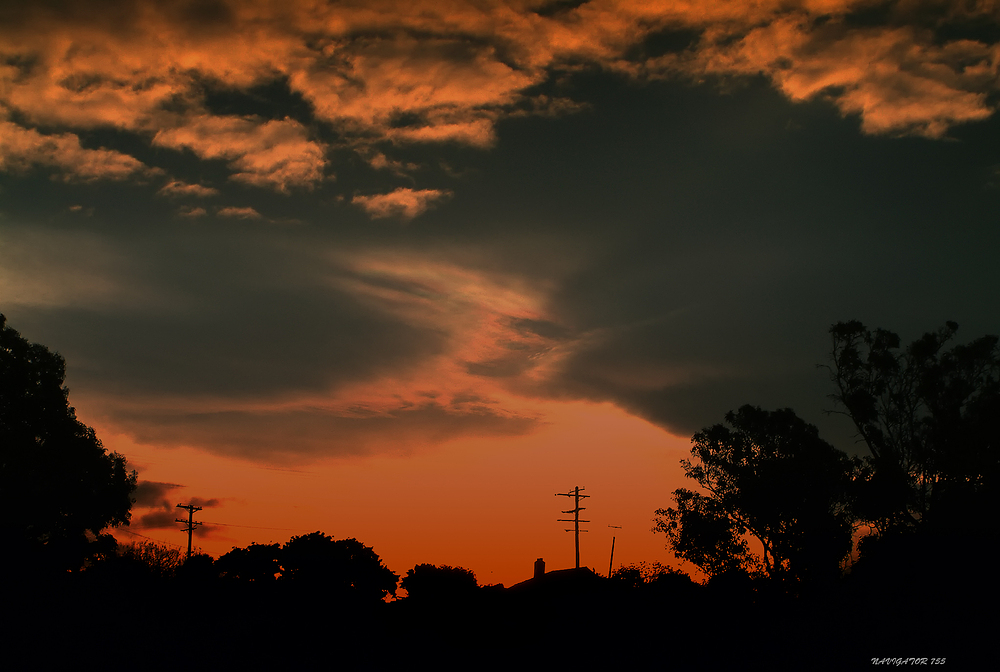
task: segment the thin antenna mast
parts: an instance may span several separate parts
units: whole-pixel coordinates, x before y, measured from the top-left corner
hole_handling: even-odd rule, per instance
[[[609,563],[609,570],[608,577],[611,578],[613,569],[613,559],[614,553],[616,536],[613,536],[611,548],[611,553]],[[622,529],[622,526],[613,525],[609,524],[608,526],[609,528]]]

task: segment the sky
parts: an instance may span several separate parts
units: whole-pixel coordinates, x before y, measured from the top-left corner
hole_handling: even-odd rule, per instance
[[[614,537],[616,563],[679,563],[651,531],[654,509],[670,505],[693,434],[743,404],[793,409],[845,452],[859,450],[847,420],[834,414],[828,373],[829,325],[851,319],[896,331],[907,341],[954,319],[961,341],[1000,331],[998,250],[1000,6],[990,1],[749,0],[580,1],[43,0],[0,5],[0,308],[11,327],[65,356],[71,404],[109,448],[126,456],[140,481],[131,527],[119,537],[185,545],[177,503],[202,505],[196,545],[211,554],[315,531],[366,542],[399,575],[421,562],[469,567],[483,584],[526,580],[538,556],[552,569],[573,566],[573,539],[559,519],[572,502],[555,494],[586,487],[582,563],[606,573]]]

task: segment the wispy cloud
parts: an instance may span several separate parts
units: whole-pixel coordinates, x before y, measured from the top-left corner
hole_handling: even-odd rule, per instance
[[[216,214],[217,216],[227,218],[250,219],[261,219],[261,214],[251,207],[239,207],[231,206],[220,209]]]
[[[206,209],[202,207],[182,206],[178,211],[178,215],[187,218],[195,218],[208,215]]]
[[[160,189],[158,194],[170,197],[195,197],[199,198],[213,196],[219,193],[217,189],[197,184],[189,184],[179,180],[175,180],[170,182]]]
[[[424,212],[436,202],[451,196],[451,192],[447,190],[435,190],[431,189],[415,190],[408,188],[399,188],[389,193],[365,196],[361,195],[354,196],[351,202],[364,210],[374,219],[397,217],[406,220],[416,217]]]

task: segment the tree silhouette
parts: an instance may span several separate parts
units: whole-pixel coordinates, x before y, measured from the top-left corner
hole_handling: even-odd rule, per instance
[[[362,602],[378,601],[395,594],[399,577],[385,566],[373,549],[353,538],[337,540],[318,531],[307,535],[293,536],[283,547],[280,555],[282,570],[280,581],[300,587],[324,592],[335,597]]]
[[[474,594],[478,588],[477,580],[473,571],[465,568],[445,565],[437,566],[430,564],[419,564],[407,571],[401,582],[401,587],[406,590],[409,597],[417,600],[440,599],[451,599]]]
[[[735,571],[774,579],[825,580],[838,576],[841,560],[851,552],[853,523],[849,502],[851,478],[854,464],[850,458],[819,438],[817,429],[801,420],[789,408],[771,412],[747,405],[725,415],[729,427],[719,423],[693,436],[692,460],[681,461],[687,476],[695,480],[708,494],[681,488],[674,492],[675,507],[658,510],[655,531],[664,532],[675,554],[701,568],[710,578]]]
[[[119,544],[113,552],[106,554],[88,570],[88,574],[127,582],[134,585],[159,580],[173,579],[184,562],[181,551],[153,541],[142,541],[129,543]]]
[[[136,475],[127,471],[124,456],[106,451],[91,428],[78,421],[68,402],[68,390],[63,385],[66,367],[62,357],[41,345],[30,343],[7,325],[4,315],[0,315],[0,498],[0,506],[5,513],[0,532],[4,562],[42,568],[79,569],[87,558],[114,546],[113,536],[101,532],[107,528],[128,524]]]
[[[273,584],[282,570],[280,558],[281,554],[281,547],[278,543],[270,544],[259,544],[253,543],[244,549],[236,547],[216,560],[214,566],[215,570],[221,578],[231,581],[260,584]]]
[[[833,399],[854,424],[870,452],[859,492],[858,513],[881,533],[898,532],[930,525],[939,529],[974,528],[990,524],[1000,476],[1000,452],[996,447],[996,418],[1000,416],[1000,350],[997,336],[985,336],[946,351],[945,345],[954,338],[958,325],[952,321],[936,332],[928,333],[901,350],[899,335],[883,329],[870,330],[857,320],[832,325],[831,378],[837,389]]]

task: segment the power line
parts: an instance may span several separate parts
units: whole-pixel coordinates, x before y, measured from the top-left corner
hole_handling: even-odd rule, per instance
[[[288,531],[303,532],[307,530],[301,528],[288,528],[266,527],[231,524],[209,521],[204,521],[198,524],[216,525],[220,526],[235,527],[253,529]]]
[[[121,528],[117,528],[116,531],[123,532],[136,537],[140,537],[161,544],[178,548],[179,549],[184,549],[181,545],[170,542],[163,541],[153,538],[147,536],[127,529]]]

